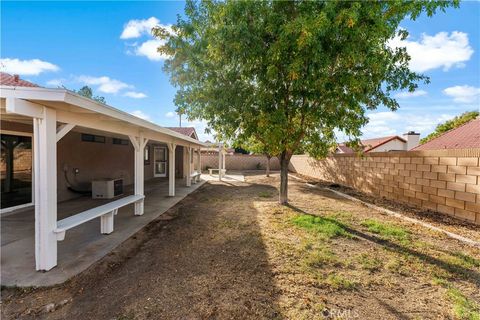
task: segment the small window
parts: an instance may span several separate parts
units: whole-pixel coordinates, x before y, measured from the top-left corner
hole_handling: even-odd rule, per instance
[[[146,147],[145,145],[144,154],[144,165],[149,165],[150,163],[150,147],[148,144]]]
[[[88,142],[105,143],[106,139],[105,136],[101,136],[89,134],[82,134],[81,137],[82,141]]]
[[[112,143],[118,145],[123,145],[128,146],[129,144],[128,140],[124,139],[117,138],[113,138]]]

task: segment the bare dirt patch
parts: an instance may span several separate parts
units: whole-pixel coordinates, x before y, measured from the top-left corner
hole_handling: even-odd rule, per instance
[[[452,319],[456,318],[475,319],[480,297],[480,252],[435,232],[385,216],[326,191],[306,187],[304,183],[290,180],[290,207],[276,205],[278,176],[269,178],[253,174],[246,177],[246,183],[209,182],[124,243],[113,252],[80,275],[65,284],[49,288],[16,289],[8,288],[2,290],[2,318],[95,319],[238,319],[317,319],[332,318],[355,319]]]

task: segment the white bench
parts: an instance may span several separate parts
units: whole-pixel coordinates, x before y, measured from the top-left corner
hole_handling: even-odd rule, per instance
[[[101,218],[101,234],[109,234],[113,231],[114,223],[114,215],[118,214],[118,209],[124,206],[134,203],[143,202],[145,197],[144,195],[131,195],[105,204],[82,212],[58,221],[57,223],[57,227],[54,231],[56,234],[58,242],[64,240],[66,231],[84,223],[99,217]]]
[[[222,172],[221,173],[221,174],[223,177],[226,173],[226,169],[221,169],[213,168],[209,168],[211,169],[207,169],[209,170],[209,174],[212,175],[214,171]]]
[[[200,180],[201,172],[199,172],[195,171],[191,173],[190,178],[192,179],[193,183],[197,183]]]

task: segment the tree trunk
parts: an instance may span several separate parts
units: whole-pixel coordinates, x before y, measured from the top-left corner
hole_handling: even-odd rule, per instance
[[[280,164],[281,170],[281,181],[280,185],[279,202],[280,204],[284,205],[288,204],[288,168],[291,156],[291,153],[285,151],[284,150],[279,157]]]
[[[266,172],[266,177],[269,177],[270,175],[270,162],[271,156],[267,156]]]

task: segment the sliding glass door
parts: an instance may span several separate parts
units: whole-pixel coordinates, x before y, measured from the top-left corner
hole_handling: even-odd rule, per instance
[[[1,133],[1,160],[0,164],[1,186],[1,198],[0,209],[12,208],[33,203],[32,190],[32,161],[33,157],[32,150],[32,137],[28,136],[13,134],[7,134]]]

